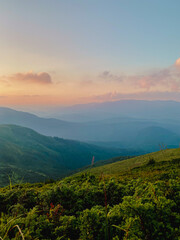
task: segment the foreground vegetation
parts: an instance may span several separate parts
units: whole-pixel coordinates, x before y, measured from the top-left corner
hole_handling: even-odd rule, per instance
[[[165,239],[174,240],[179,239],[180,209],[180,190],[179,177],[180,149],[175,150],[168,150],[144,156],[115,163],[101,167],[92,168],[84,172],[62,180],[57,182],[40,184],[26,184],[10,186],[0,189],[0,210],[1,214],[0,229],[0,235],[3,240],[8,239],[58,239],[56,240],[65,239],[100,240],[111,239],[116,240],[120,239],[143,240],[160,240]]]

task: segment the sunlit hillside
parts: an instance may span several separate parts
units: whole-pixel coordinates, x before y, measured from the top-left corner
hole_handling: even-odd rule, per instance
[[[99,167],[90,168],[75,175],[53,183],[45,184],[46,183],[32,184],[10,185],[5,188],[0,188],[0,200],[1,222],[0,235],[4,239],[20,239],[22,236],[25,239],[54,239],[73,240],[77,239],[82,240],[126,240],[124,239],[135,240],[153,239],[160,240],[178,240],[180,236],[179,228],[180,184],[179,178],[180,174],[179,160],[180,150],[176,149],[173,150],[167,150]]]

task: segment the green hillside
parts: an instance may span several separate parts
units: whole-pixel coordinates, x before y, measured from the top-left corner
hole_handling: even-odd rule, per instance
[[[118,162],[118,158],[115,158],[116,162],[111,164],[107,164],[99,167],[94,167],[90,170],[92,174],[99,175],[103,173],[104,175],[111,176],[117,176],[123,173],[124,172],[129,170],[129,171],[134,168],[139,167],[146,164],[150,161],[153,160],[158,163],[158,162],[165,161],[169,161],[177,159],[180,159],[180,148],[176,148],[178,149],[168,149],[162,150],[158,152],[151,153],[144,155],[132,158],[126,160],[122,160],[120,156]]]
[[[179,226],[180,224],[180,183],[179,179],[180,175],[180,149],[172,149],[158,152],[99,167],[95,167],[53,183],[19,184],[14,186],[10,185],[5,188],[0,188],[0,210],[1,214],[0,231],[0,236],[3,240],[16,239],[27,239],[46,240],[50,239],[57,240],[139,240],[179,240],[180,236]]]
[[[44,181],[44,179],[50,178],[57,179],[66,176],[74,170],[90,164],[93,156],[95,156],[96,160],[103,160],[122,154],[126,155],[127,151],[108,149],[76,141],[62,139],[55,137],[48,137],[40,134],[30,129],[13,125],[0,125],[0,186],[3,186],[9,183],[9,175],[13,182],[31,182]]]

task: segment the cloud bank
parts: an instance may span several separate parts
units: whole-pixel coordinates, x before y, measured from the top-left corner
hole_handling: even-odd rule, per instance
[[[143,89],[147,91],[154,90],[160,90],[162,87],[164,90],[171,91],[180,91],[180,58],[176,60],[175,64],[169,67],[162,69],[151,71],[151,72],[147,74],[133,75],[115,75],[108,71],[105,71],[98,76],[99,78],[104,80],[106,83],[114,81],[128,85],[132,88],[133,87],[137,89]]]
[[[48,73],[44,72],[39,73],[35,73],[29,72],[31,73],[17,73],[11,76],[10,79],[13,81],[21,82],[26,83],[30,83],[47,84],[52,84],[52,80],[50,75]]]
[[[46,72],[35,73],[31,72],[26,72],[28,73],[14,73],[16,74],[1,77],[2,81],[8,81],[10,83],[30,84],[39,84],[44,85],[51,84],[53,83],[50,75]]]

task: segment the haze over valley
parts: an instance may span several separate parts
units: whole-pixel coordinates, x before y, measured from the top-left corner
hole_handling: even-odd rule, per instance
[[[172,148],[179,147],[180,141],[180,124],[179,120],[180,112],[180,103],[172,101],[146,101],[128,100],[124,101],[120,101],[77,105],[64,109],[56,109],[56,115],[59,118],[55,118],[55,113],[51,113],[53,117],[39,117],[36,115],[29,113],[6,108],[0,108],[0,124],[14,124],[30,128],[42,134],[49,136],[88,142],[99,146],[132,150],[137,151],[147,152],[160,150],[162,147],[167,148]]]

